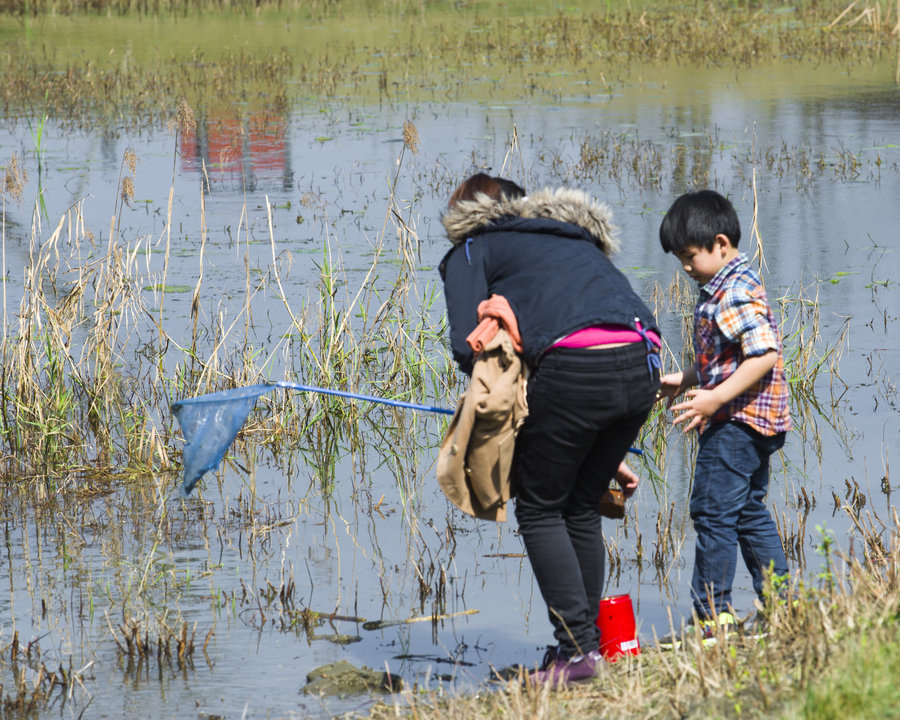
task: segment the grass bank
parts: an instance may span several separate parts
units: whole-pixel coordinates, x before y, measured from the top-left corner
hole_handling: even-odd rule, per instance
[[[679,66],[730,70],[824,64],[846,75],[854,67],[879,68],[878,73],[900,75],[900,10],[889,0],[851,4],[830,0],[798,3],[788,7],[775,2],[714,4],[654,2],[556,7],[550,4],[424,3],[257,3],[252,11],[244,4],[178,3],[184,12],[174,12],[175,4],[108,2],[41,2],[0,8],[0,37],[8,50],[0,59],[0,110],[7,119],[46,113],[49,119],[76,125],[97,122],[134,127],[163,122],[182,98],[201,115],[220,108],[281,113],[302,105],[467,101],[552,103],[572,96],[595,100],[644,83],[666,83]]]

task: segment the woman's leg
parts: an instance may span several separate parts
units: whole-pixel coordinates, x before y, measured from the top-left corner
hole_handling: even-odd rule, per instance
[[[580,561],[569,534],[564,513],[568,508],[568,499],[582,461],[590,447],[594,432],[569,414],[556,412],[550,407],[556,399],[542,376],[539,384],[535,383],[529,391],[529,419],[516,440],[516,514],[522,539],[537,582],[548,609],[549,617],[562,655],[569,656],[582,654],[596,647]],[[603,545],[598,521],[590,535],[598,548]],[[600,566],[594,570],[602,575],[602,559]]]
[[[650,410],[659,380],[649,375],[642,349],[623,348],[609,351],[554,351],[547,356],[529,383],[529,418],[517,440],[515,473],[516,511],[520,531],[563,655],[570,656],[596,649],[599,637],[595,621],[603,584],[605,555],[598,509],[599,499]]]
[[[567,529],[581,569],[587,604],[592,613],[592,622],[596,617],[605,587],[605,546],[600,530],[602,517],[599,513],[599,498],[591,489],[603,486],[601,496],[623,458],[634,443],[655,399],[655,389],[643,401],[644,408],[638,405],[637,412],[619,419],[612,427],[598,433],[591,452],[582,464],[565,516]],[[592,572],[592,567],[600,570]]]

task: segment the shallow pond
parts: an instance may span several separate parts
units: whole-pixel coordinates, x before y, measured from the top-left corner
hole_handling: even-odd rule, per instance
[[[24,266],[66,213],[77,207],[95,243],[61,244],[63,256],[88,261],[108,247],[112,219],[116,241],[136,255],[137,288],[151,314],[159,310],[159,284],[168,288],[160,321],[173,341],[187,345],[192,332],[190,308],[202,261],[201,314],[206,323],[228,326],[244,307],[247,279],[280,264],[284,291],[294,311],[318,307],[323,266],[335,267],[341,294],[352,295],[364,281],[381,244],[388,248],[376,281],[388,289],[394,281],[398,237],[415,239],[414,305],[440,288],[436,267],[447,247],[438,218],[452,188],[475,168],[507,173],[527,186],[577,184],[610,204],[624,241],[617,262],[647,298],[659,299],[680,268],[658,248],[658,224],[672,199],[687,188],[709,185],[733,197],[750,254],[762,243],[768,295],[784,300],[784,331],[793,347],[807,343],[827,362],[815,381],[815,404],[796,399],[797,425],[772,473],[771,500],[798,574],[814,578],[823,531],[848,549],[854,524],[844,505],[875,526],[894,510],[889,471],[900,437],[896,375],[900,263],[900,95],[889,64],[864,68],[657,69],[595,96],[564,93],[557,102],[426,102],[360,106],[335,102],[234,121],[210,115],[190,134],[153,126],[138,133],[43,128],[40,174],[28,118],[0,131],[0,157],[18,153],[30,173],[21,204],[5,204],[6,323],[14,329]],[[106,717],[322,717],[367,708],[367,696],[318,699],[301,694],[307,671],[340,659],[401,675],[410,684],[465,689],[486,681],[491,668],[538,661],[551,637],[547,615],[513,526],[472,522],[449,506],[432,478],[443,417],[384,408],[360,420],[357,439],[338,437],[323,463],[321,448],[305,446],[275,457],[262,447],[230,464],[184,503],[169,497],[175,473],[124,484],[92,499],[57,497],[35,507],[10,497],[4,507],[6,592],[0,595],[0,642],[34,643],[48,667],[62,663],[84,672],[67,703],[60,700],[42,715]],[[605,524],[613,562],[608,591],[632,594],[644,645],[688,613],[693,538],[686,512],[692,443],[671,430],[659,466],[643,467],[644,483],[625,522]],[[267,292],[252,295],[254,324],[272,379],[292,365],[278,350],[292,319],[281,298]],[[140,626],[153,638],[180,636],[183,622],[195,639],[190,659],[154,652],[138,662],[124,655],[127,610],[138,606],[157,621]],[[660,318],[675,356],[682,357],[681,311],[660,300]],[[362,622],[429,615],[435,608],[457,617],[365,630]],[[117,199],[127,149],[137,157],[131,204]],[[739,564],[736,600],[742,613],[753,611],[749,577]],[[163,279],[168,194],[174,186],[170,263]],[[405,120],[418,130],[417,153],[402,142]],[[425,315],[439,325],[444,303],[439,292]],[[447,395],[416,398],[434,404],[451,405],[459,386]],[[403,231],[387,212],[392,184]],[[302,614],[303,608],[336,616],[329,623]],[[138,339],[124,366],[141,364]],[[35,205],[40,181],[46,210]],[[809,332],[815,314],[819,338]]]

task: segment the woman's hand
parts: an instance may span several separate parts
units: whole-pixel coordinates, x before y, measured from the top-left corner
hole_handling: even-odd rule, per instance
[[[639,478],[622,460],[614,476],[622,491],[625,498],[630,498],[634,493],[639,483]]]
[[[657,396],[657,400],[666,399],[666,409],[671,408],[675,398],[684,393],[686,389],[698,384],[698,376],[695,368],[691,367],[685,370],[667,374],[662,376],[660,380],[660,386]]]

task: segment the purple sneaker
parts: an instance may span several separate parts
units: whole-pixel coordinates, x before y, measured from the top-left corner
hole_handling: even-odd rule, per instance
[[[553,686],[561,685],[588,680],[594,677],[597,664],[602,661],[602,656],[599,650],[594,650],[585,655],[574,656],[567,659],[552,648],[554,652],[548,651],[540,670],[530,674],[529,678],[533,684],[550,682]]]

